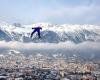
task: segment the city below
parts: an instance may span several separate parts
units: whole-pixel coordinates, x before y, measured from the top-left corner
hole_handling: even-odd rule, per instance
[[[74,56],[69,58],[64,58],[61,56],[54,55],[54,58],[53,58],[39,54],[32,56],[32,55],[28,57],[26,57],[22,54],[18,53],[14,54],[12,50],[12,53],[11,53],[4,55],[0,54],[0,80],[100,80],[100,63],[99,59],[98,61],[86,61],[83,59],[79,59],[76,55],[72,55]]]

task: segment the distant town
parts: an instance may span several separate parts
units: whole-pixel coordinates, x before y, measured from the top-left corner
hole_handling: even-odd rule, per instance
[[[84,61],[82,58],[81,60],[77,58],[78,57],[74,55],[73,57],[68,59],[66,58],[64,58],[60,56],[59,57],[55,55],[55,56],[56,57],[52,58],[39,54],[32,56],[26,57],[22,54],[17,53],[15,54],[9,53],[9,54],[4,56],[4,55],[1,54],[0,57],[0,80],[100,80],[100,61],[92,62],[94,61]]]

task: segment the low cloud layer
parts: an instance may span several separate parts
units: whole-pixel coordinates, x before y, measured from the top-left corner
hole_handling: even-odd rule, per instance
[[[0,48],[5,48],[16,49],[21,50],[21,49],[25,50],[23,49],[28,50],[32,50],[43,49],[41,50],[45,49],[43,50],[48,49],[92,49],[99,50],[100,48],[100,43],[96,42],[86,42],[78,44],[75,44],[71,42],[67,42],[55,43],[29,43],[15,42],[10,42],[0,41]]]

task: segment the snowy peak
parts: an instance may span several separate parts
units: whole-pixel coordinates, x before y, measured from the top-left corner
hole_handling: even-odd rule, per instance
[[[86,41],[98,41],[99,43],[100,39],[100,28],[99,26],[91,25],[76,25],[78,24],[74,25],[66,24],[61,25],[57,24],[44,23],[40,23],[29,25],[20,25],[20,27],[18,27],[14,25],[10,25],[6,23],[2,22],[4,23],[0,23],[0,40],[11,41],[29,42],[33,42],[37,43],[39,42],[46,43],[44,42],[51,43],[57,43],[61,42],[70,41],[76,43],[80,43]],[[30,35],[32,31],[33,26],[34,27],[37,27],[38,26],[42,27],[41,36],[43,38],[39,39],[38,38],[37,34],[34,34],[32,39],[31,37],[30,39]]]

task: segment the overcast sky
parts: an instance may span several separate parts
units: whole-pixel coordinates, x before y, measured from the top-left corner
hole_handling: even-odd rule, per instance
[[[5,21],[12,24],[12,23],[19,22],[23,24],[31,24],[41,22],[47,22],[57,24],[55,23],[60,24],[66,24],[64,23],[69,24],[91,24],[100,25],[100,0],[0,0],[0,21]]]

